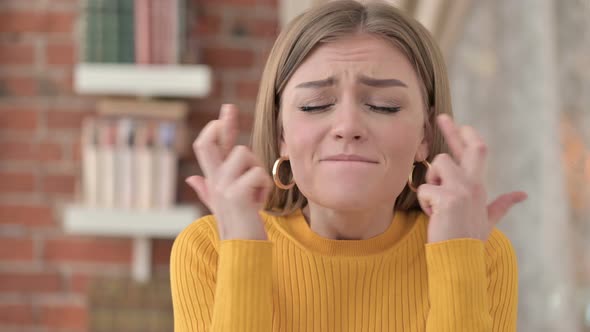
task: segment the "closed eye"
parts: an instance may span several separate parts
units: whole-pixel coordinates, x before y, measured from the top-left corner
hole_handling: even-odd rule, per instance
[[[304,112],[310,112],[324,110],[334,105],[335,104],[325,104],[327,105],[309,106],[303,106],[299,107],[300,110]]]
[[[372,110],[375,111],[386,113],[395,113],[400,111],[402,107],[396,106],[397,107],[379,106],[368,104],[364,104],[367,106]]]
[[[380,106],[373,105],[369,104],[364,104],[367,106],[373,111],[375,111],[385,113],[395,113],[401,110],[401,107],[397,106],[396,107]],[[327,105],[309,106],[303,106],[299,107],[300,110],[304,112],[311,112],[325,110],[332,106],[334,106],[334,104],[325,104]]]

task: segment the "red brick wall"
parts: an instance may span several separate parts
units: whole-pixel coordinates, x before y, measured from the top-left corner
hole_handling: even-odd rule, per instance
[[[76,200],[76,184],[79,178],[79,139],[81,122],[85,117],[93,115],[96,98],[75,95],[72,85],[73,66],[78,60],[78,35],[81,0],[0,0],[0,331],[28,330],[36,328],[47,328],[47,330],[87,331],[89,324],[87,293],[91,279],[103,277],[129,277],[132,245],[130,239],[84,237],[65,235],[61,227],[61,205]],[[189,0],[189,35],[185,62],[210,64],[214,71],[214,90],[209,98],[190,101],[191,111],[188,121],[193,139],[207,121],[215,117],[222,102],[236,102],[242,109],[241,125],[245,133],[251,126],[257,85],[266,56],[276,35],[277,27],[277,0]],[[152,260],[157,274],[166,275],[172,240],[155,240]],[[180,178],[199,171],[195,161],[191,158],[181,161]],[[182,184],[179,189],[179,201],[196,202],[196,195]]]

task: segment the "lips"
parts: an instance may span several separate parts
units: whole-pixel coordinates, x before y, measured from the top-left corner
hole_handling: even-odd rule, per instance
[[[377,164],[378,162],[377,161],[363,156],[352,154],[337,154],[339,155],[335,155],[324,158],[322,161],[342,161],[357,162],[361,162],[372,163]]]

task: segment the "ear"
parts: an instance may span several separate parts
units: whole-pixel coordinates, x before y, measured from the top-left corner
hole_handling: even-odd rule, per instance
[[[284,139],[282,135],[281,136],[279,144],[279,155],[282,156],[288,156],[287,144]]]
[[[426,160],[429,154],[429,144],[428,139],[424,138],[418,147],[414,159],[417,162]]]
[[[285,142],[284,135],[284,128],[282,124],[283,123],[279,123],[278,128],[280,132],[278,142],[279,140],[279,157],[286,156],[288,155],[287,148],[287,143]],[[279,107],[278,122],[282,122],[283,114],[282,116],[282,111]]]

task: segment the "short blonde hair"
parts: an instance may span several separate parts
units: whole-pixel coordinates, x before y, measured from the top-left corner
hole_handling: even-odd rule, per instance
[[[429,162],[435,155],[448,151],[441,134],[435,124],[436,116],[443,113],[452,114],[448,79],[444,59],[440,50],[430,33],[418,22],[391,5],[378,2],[360,3],[353,0],[331,1],[310,9],[297,17],[280,33],[271,51],[264,70],[258,93],[252,137],[252,149],[269,171],[278,157],[282,131],[280,111],[282,93],[290,78],[309,53],[320,44],[341,37],[360,33],[364,33],[379,37],[401,50],[411,63],[421,83],[426,115],[425,132],[429,145]],[[279,215],[287,215],[307,204],[307,200],[295,185],[292,189],[284,190],[274,187],[269,195],[265,208],[267,212]],[[395,201],[395,209],[404,210],[420,209],[415,193],[406,186]],[[281,166],[280,176],[285,184],[292,179],[290,166]],[[413,180],[423,184],[426,171],[424,167],[416,167]]]

